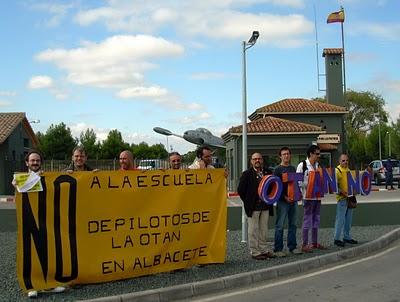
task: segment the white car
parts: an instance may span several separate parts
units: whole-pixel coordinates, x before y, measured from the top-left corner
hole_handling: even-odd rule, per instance
[[[163,168],[162,165],[161,161],[158,159],[142,159],[144,160],[140,160],[139,164],[137,167],[137,169],[144,170],[151,170]]]

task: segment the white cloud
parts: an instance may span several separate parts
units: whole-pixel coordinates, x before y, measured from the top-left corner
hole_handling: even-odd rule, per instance
[[[208,120],[213,116],[207,112],[203,112],[201,113],[196,115],[186,116],[182,118],[176,119],[174,122],[187,125],[194,124],[198,125],[200,122],[203,123],[204,123],[204,121]]]
[[[307,20],[304,16],[295,14],[287,15],[281,15],[273,14],[268,11],[257,10],[257,13],[244,12],[259,4],[267,3],[279,6],[287,6],[293,8],[304,8],[304,1],[300,0],[241,0],[237,1],[229,0],[221,1],[207,0],[203,1],[191,0],[180,2],[169,0],[161,1],[121,1],[113,0],[106,6],[80,11],[75,18],[76,22],[86,26],[96,22],[103,22],[109,30],[114,31],[143,32],[152,33],[167,29],[175,28],[175,30],[188,36],[201,36],[221,40],[232,39],[246,39],[253,29],[260,31],[260,42],[264,42],[277,47],[296,47],[304,43],[302,36],[313,31],[313,23]]]
[[[203,73],[195,73],[190,76],[191,79],[196,80],[216,80],[220,79],[225,78],[230,75],[224,73],[212,72],[205,73],[207,72]]]
[[[348,61],[360,63],[369,62],[373,61],[377,59],[377,55],[376,53],[362,52],[351,52],[346,54],[346,61]]]
[[[352,28],[352,32],[358,34],[363,35],[367,35],[383,40],[396,41],[400,41],[400,23],[374,23],[368,22],[370,23],[360,23],[356,25]]]
[[[156,86],[148,87],[141,87],[137,86],[139,87],[127,88],[119,91],[117,95],[122,98],[156,98],[166,96],[168,93],[167,89]]]
[[[76,124],[71,124],[67,125],[70,129],[73,137],[75,137],[79,138],[81,133],[86,131],[88,129],[92,129],[96,133],[97,141],[102,141],[106,139],[110,130],[113,130],[111,129],[98,128],[96,125],[91,125],[84,123],[74,123]]]
[[[58,89],[51,89],[50,91],[54,96],[56,99],[63,100],[68,98],[69,96],[68,94],[60,89],[56,88]]]
[[[400,104],[389,104],[387,103],[384,107],[385,111],[389,114],[389,119],[394,122],[396,122],[400,117]]]
[[[0,98],[0,107],[4,107],[11,106],[12,103],[11,102],[6,100],[1,100]]]
[[[16,96],[17,93],[14,91],[0,91],[0,96],[4,96],[11,97]]]
[[[32,4],[28,5],[32,10],[35,10],[47,13],[47,14],[51,16],[45,19],[46,20],[41,21],[45,26],[52,27],[58,26],[64,19],[67,15],[69,10],[73,9],[76,5],[73,3],[63,4],[51,2],[33,2]]]
[[[150,61],[164,57],[172,57],[181,55],[184,51],[182,46],[161,38],[144,35],[128,36],[130,35],[118,35],[110,37],[99,43],[88,42],[84,42],[82,47],[74,49],[49,49],[38,54],[36,58],[40,61],[53,63],[68,73],[67,77],[69,81],[75,84],[106,88],[125,88],[135,86],[141,86],[144,78],[144,73],[149,70],[157,66]]]
[[[38,89],[49,88],[53,86],[53,80],[51,77],[42,75],[40,76],[35,76],[30,79],[28,83],[28,88],[33,89]]]
[[[387,89],[391,91],[396,93],[400,93],[400,80],[387,80],[384,84]]]
[[[142,101],[146,100],[158,105],[162,106],[171,110],[188,110],[195,111],[199,110],[204,107],[198,103],[193,102],[191,103],[185,103],[179,100],[179,97],[172,95],[167,89],[157,86],[152,86],[150,87],[133,87],[121,90],[117,93],[117,97],[125,99],[130,99]]]

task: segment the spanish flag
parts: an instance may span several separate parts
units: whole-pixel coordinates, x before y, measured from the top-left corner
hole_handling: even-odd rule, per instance
[[[338,11],[339,12],[334,12],[330,14],[329,15],[327,19],[327,23],[332,23],[339,22],[343,23],[345,19],[345,16],[343,8],[342,10]]]

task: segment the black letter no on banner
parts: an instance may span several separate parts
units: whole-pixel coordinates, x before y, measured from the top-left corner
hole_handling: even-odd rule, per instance
[[[78,274],[77,244],[76,241],[76,209],[77,187],[76,179],[68,175],[60,175],[54,182],[54,229],[56,253],[56,266],[55,279],[60,282],[67,282],[76,278]],[[60,212],[61,202],[60,198],[61,194],[61,183],[69,183],[68,213],[68,225],[71,263],[70,276],[63,276],[63,261],[62,248],[61,227]]]
[[[68,175],[64,175],[57,178],[54,182],[55,193],[54,196],[54,227],[56,255],[56,269],[55,280],[62,282],[67,282],[76,278],[78,274],[77,249],[76,240],[76,180]],[[47,191],[45,179],[43,176],[41,179],[43,191],[38,192],[38,223],[36,223],[31,205],[29,200],[29,196],[26,192],[22,194],[22,223],[23,257],[23,278],[25,286],[28,290],[33,288],[31,275],[32,269],[32,239],[37,252],[44,279],[47,280],[48,268],[48,256],[47,223],[47,213],[46,209],[47,197]],[[63,268],[63,264],[61,239],[60,202],[60,183],[69,183],[68,218],[69,238],[71,262],[71,276],[62,276]]]

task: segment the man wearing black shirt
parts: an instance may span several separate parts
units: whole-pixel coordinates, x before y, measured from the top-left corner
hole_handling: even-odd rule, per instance
[[[286,254],[283,250],[283,237],[285,220],[288,219],[288,224],[287,247],[292,254],[302,254],[302,252],[297,248],[296,231],[297,201],[292,200],[288,195],[288,183],[283,181],[283,189],[280,197],[277,203],[276,211],[275,236],[274,251],[276,256],[285,258]],[[274,175],[282,179],[282,174],[287,173],[296,173],[296,168],[290,165],[291,155],[291,150],[287,147],[282,147],[279,152],[279,156],[281,160],[281,164],[275,168]]]

